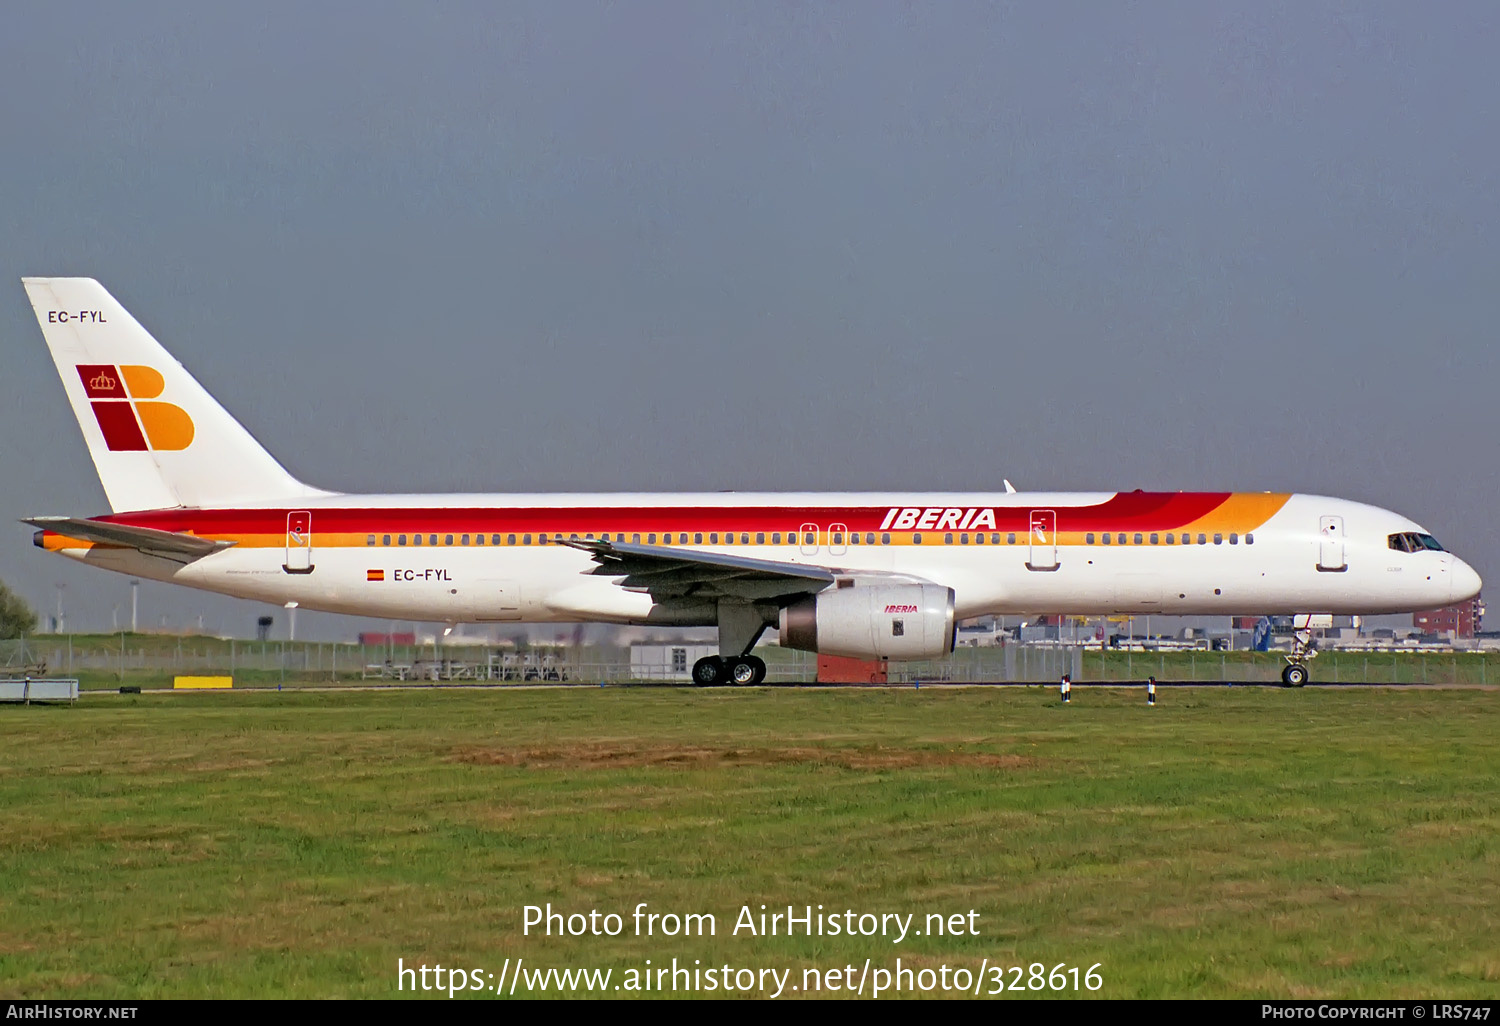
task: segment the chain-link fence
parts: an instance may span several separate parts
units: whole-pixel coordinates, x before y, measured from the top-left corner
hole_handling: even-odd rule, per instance
[[[0,643],[0,679],[51,674],[79,679],[85,689],[129,685],[168,686],[176,675],[229,675],[241,686],[291,684],[431,682],[515,684],[538,683],[685,683],[688,675],[681,659],[656,666],[632,661],[629,648],[593,645],[521,648],[467,644],[367,645],[321,642],[266,642],[186,636],[122,635],[44,635]],[[1286,660],[1277,653],[1186,651],[1134,651],[1052,644],[964,647],[942,660],[888,664],[885,677],[892,684],[1056,682],[1065,672],[1078,684],[1140,682],[1152,675],[1161,683],[1194,682],[1277,683]],[[1437,652],[1323,651],[1309,665],[1314,683],[1422,684],[1500,682],[1500,666],[1490,671],[1491,653],[1463,651]],[[767,646],[756,651],[768,664],[767,683],[812,683],[818,679],[817,655]]]

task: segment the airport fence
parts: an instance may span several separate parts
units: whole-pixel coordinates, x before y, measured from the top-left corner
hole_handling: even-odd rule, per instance
[[[0,680],[51,675],[79,679],[84,690],[134,685],[167,687],[177,675],[229,675],[240,686],[425,682],[513,684],[542,683],[602,684],[688,683],[685,665],[632,666],[629,648],[597,645],[519,648],[466,645],[366,645],[324,642],[254,641],[187,636],[121,635],[41,635],[0,643]],[[1068,672],[1077,684],[1142,682],[1151,675],[1161,682],[1217,682],[1270,683],[1278,681],[1285,661],[1279,653],[1125,650],[1053,644],[964,647],[942,660],[888,664],[887,681],[895,684],[1013,682],[1052,683]],[[1391,684],[1500,684],[1500,653],[1465,652],[1335,651],[1322,652],[1309,664],[1313,682]],[[813,683],[817,677],[817,655],[767,646],[756,650],[768,665],[768,684]]]

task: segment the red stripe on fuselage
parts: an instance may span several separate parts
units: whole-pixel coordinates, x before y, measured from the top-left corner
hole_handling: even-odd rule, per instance
[[[662,534],[668,532],[796,532],[806,523],[826,529],[837,523],[852,531],[879,532],[891,505],[848,507],[597,506],[593,507],[351,507],[312,509],[312,533],[568,533],[633,532]],[[1172,530],[1202,517],[1222,505],[1232,493],[1120,493],[1101,503],[1084,506],[1027,506],[899,507],[914,509],[994,509],[995,525],[981,530],[1028,532],[1033,509],[1050,509],[1056,512],[1058,531],[1115,530]],[[97,518],[102,522],[126,524],[168,531],[190,531],[203,537],[284,533],[289,509],[219,509],[215,510],[166,510],[118,514]]]

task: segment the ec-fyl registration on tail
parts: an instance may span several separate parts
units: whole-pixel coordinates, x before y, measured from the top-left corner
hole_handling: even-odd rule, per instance
[[[973,493],[833,493],[353,495],[322,491],[294,479],[99,283],[89,278],[36,278],[23,281],[111,506],[108,516],[32,518],[38,546],[106,569],[249,599],[357,615],[449,622],[595,622],[718,627],[720,654],[693,667],[699,684],[760,682],[766,665],[751,651],[768,627],[789,647],[862,658],[924,659],[951,652],[957,620],[992,614],[1371,614],[1435,608],[1477,595],[1480,577],[1417,524],[1383,508],[1317,495],[1225,492]],[[1307,679],[1300,644],[1283,676],[1292,684]]]

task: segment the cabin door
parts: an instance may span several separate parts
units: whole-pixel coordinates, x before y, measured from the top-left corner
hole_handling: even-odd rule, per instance
[[[1030,515],[1030,557],[1026,565],[1028,569],[1035,571],[1052,571],[1058,569],[1056,514],[1054,510],[1033,510]]]
[[[1348,569],[1345,556],[1345,540],[1343,518],[1338,516],[1322,516],[1319,523],[1320,534],[1318,570],[1324,572],[1342,572]]]
[[[291,511],[287,517],[284,571],[290,574],[307,574],[313,572],[312,551],[311,516],[310,511]]]

